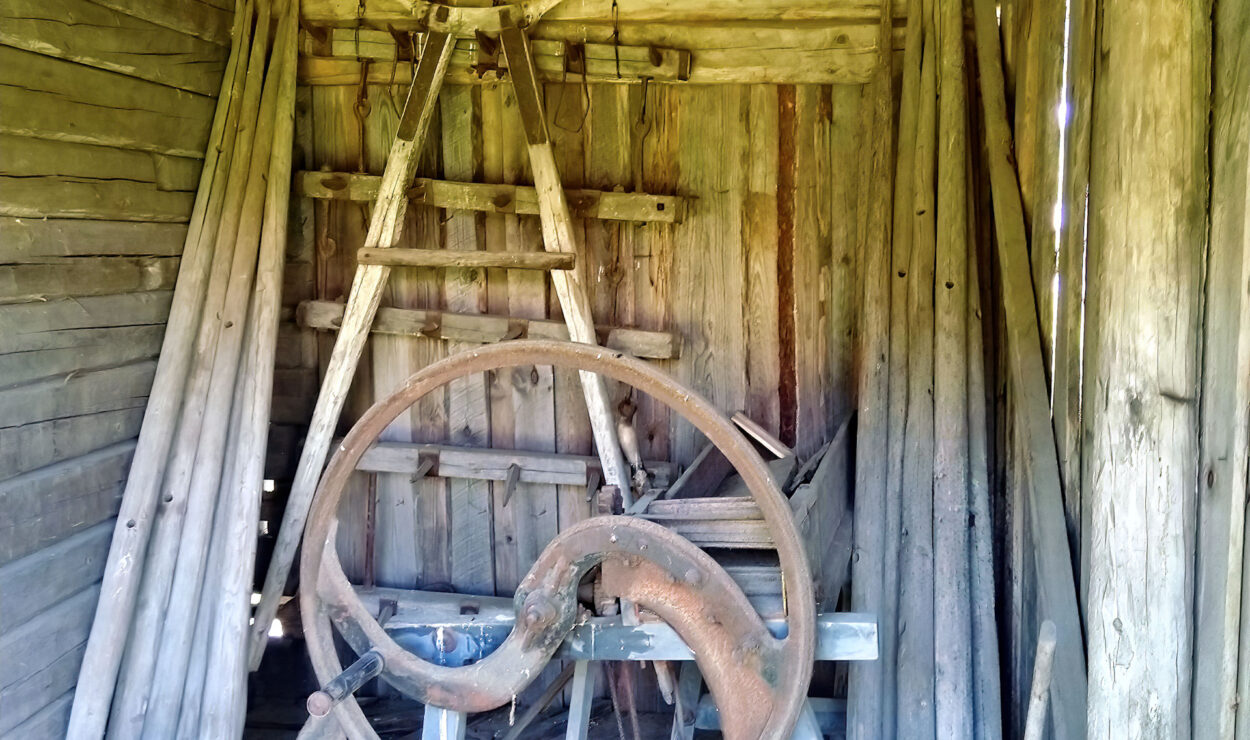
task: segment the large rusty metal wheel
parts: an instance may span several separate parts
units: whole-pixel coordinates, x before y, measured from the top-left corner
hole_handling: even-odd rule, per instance
[[[788,504],[755,448],[706,399],[640,361],[600,347],[555,341],[512,341],[452,356],[416,372],[397,393],[371,407],[345,438],[323,475],[306,528],[300,568],[300,606],[310,657],[319,680],[325,684],[344,670],[335,650],[331,623],[359,655],[373,649],[383,658],[383,677],[400,691],[424,703],[464,712],[483,712],[505,705],[539,675],[575,623],[579,582],[594,566],[601,566],[602,587],[612,596],[628,599],[665,619],[691,648],[720,711],[724,736],[731,740],[788,739],[803,706],[811,676],[815,636],[815,604],[809,568]],[[652,522],[625,516],[595,516],[564,531],[548,544],[518,588],[514,600],[517,619],[511,633],[495,652],[472,665],[445,668],[425,661],[398,645],[360,601],[343,571],[334,546],[339,505],[347,481],[368,448],[394,419],[430,392],[459,377],[520,365],[544,365],[597,373],[629,385],[665,403],[699,429],[741,475],[762,512],[777,547],[788,609],[786,637],[775,638],[735,583],[711,557],[685,539]],[[350,696],[334,708],[335,718],[351,738],[377,738],[357,703]]]

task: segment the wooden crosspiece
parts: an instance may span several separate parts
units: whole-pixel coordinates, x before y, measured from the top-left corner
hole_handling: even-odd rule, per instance
[[[251,669],[258,667],[276,611],[328,453],[335,429],[392,267],[431,258],[409,249],[391,259],[378,250],[390,250],[398,243],[417,163],[455,44],[455,34],[449,30],[430,30],[382,177],[362,253],[369,257],[358,265],[333,351],[321,385],[252,627]],[[520,28],[505,22],[499,34],[526,133],[545,248],[552,256],[523,265],[549,270],[572,341],[597,345],[589,297],[579,271],[570,268],[579,253],[568,202],[559,177],[528,37]],[[629,472],[617,439],[615,424],[602,378],[583,371],[581,380],[605,483],[619,487],[627,506],[630,502]],[[500,10],[501,20],[511,16]]]

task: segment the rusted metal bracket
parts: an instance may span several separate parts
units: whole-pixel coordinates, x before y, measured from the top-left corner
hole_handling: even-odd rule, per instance
[[[667,622],[690,647],[722,711],[724,735],[729,739],[788,738],[804,704],[814,656],[815,606],[810,573],[788,503],[753,446],[707,400],[640,361],[596,347],[572,343],[519,341],[454,356],[420,370],[394,395],[370,408],[344,440],[323,478],[308,524],[301,564],[301,608],[310,655],[319,679],[328,682],[343,671],[334,646],[331,623],[359,655],[375,649],[383,658],[385,680],[421,702],[464,712],[486,711],[507,703],[540,673],[573,628],[578,614],[577,586],[592,569],[600,567],[603,592],[653,611]],[[338,506],[348,479],[377,435],[421,397],[459,377],[514,366],[535,364],[596,373],[633,386],[686,416],[725,456],[744,479],[775,540],[789,607],[786,637],[775,637],[725,570],[689,541],[652,522],[621,516],[594,517],[565,530],[548,545],[519,587],[513,601],[517,624],[496,651],[475,664],[452,668],[427,663],[397,644],[361,601],[344,574],[334,547]],[[350,696],[333,708],[340,726],[353,738],[377,737]]]

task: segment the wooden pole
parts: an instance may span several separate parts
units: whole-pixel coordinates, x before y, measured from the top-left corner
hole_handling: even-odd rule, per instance
[[[330,442],[391,269],[381,265],[364,265],[357,270],[343,320],[316,403],[262,591],[261,601],[255,609],[252,629],[250,668],[256,670],[267,640],[268,626],[274,617],[294,559],[308,511],[328,453]],[[390,248],[398,242],[408,201],[406,190],[414,173],[454,45],[449,35],[430,32],[401,122],[400,134],[391,147],[364,246]]]
[[[925,1],[923,15],[925,27],[913,183],[912,218],[907,227],[913,232],[908,275],[909,348],[908,403],[905,435],[903,503],[899,585],[900,592],[897,701],[900,734],[919,740],[936,738],[934,707],[933,538],[933,475],[934,429],[933,389],[935,226],[936,55],[932,24],[931,3]]]
[[[172,440],[178,419],[214,252],[213,239],[237,129],[232,124],[239,114],[245,53],[249,44],[252,0],[245,0],[236,8],[233,32],[234,43],[228,57],[188,230],[159,363],[147,405],[135,456],[131,465],[105,570],[98,604],[78,678],[68,728],[69,737],[94,738],[103,735],[140,586],[142,569],[137,566],[146,552]]]
[[[206,418],[198,441],[194,475],[189,484],[182,536],[177,540],[177,565],[172,583],[144,725],[143,737],[158,740],[171,737],[177,732],[179,712],[196,623],[196,617],[216,506],[221,485],[231,413],[214,413]],[[256,128],[255,138],[225,300],[217,319],[219,325],[206,403],[207,408],[219,412],[230,409],[238,377],[258,257],[277,109],[293,107],[294,89],[282,90],[285,66],[280,62],[268,65]],[[284,22],[273,46],[280,49],[294,30]],[[174,553],[155,552],[152,557],[174,557]],[[290,97],[280,101],[282,92]]]
[[[244,377],[246,385],[235,478],[223,499],[234,503],[228,528],[217,531],[224,550],[220,565],[221,590],[217,618],[206,640],[210,647],[203,698],[201,735],[205,737],[237,737],[242,734],[246,707],[248,651],[248,621],[250,617],[257,530],[259,518],[282,287],[292,160],[298,9],[298,0],[292,0],[286,22],[290,28],[284,43],[277,48],[284,66],[273,155],[271,161],[258,277],[249,324],[249,371]]]
[[[974,730],[977,740],[997,740],[1003,737],[998,639],[995,603],[993,521],[990,503],[988,417],[980,279],[976,254],[968,262],[968,410],[970,481],[971,580]],[[975,214],[969,202],[970,228],[975,228]],[[970,241],[976,242],[970,233]]]
[[[1092,125],[1083,424],[1086,428],[1083,487],[1089,533],[1089,573],[1086,617],[1089,669],[1088,737],[1092,739],[1141,734],[1184,737],[1189,735],[1194,611],[1194,540],[1198,480],[1201,331],[1206,232],[1210,49],[1210,4],[1109,0],[1102,3]],[[1060,646],[1070,637],[1061,630]]]
[[[882,3],[878,29],[882,51],[874,79],[864,89],[864,122],[860,130],[861,140],[871,141],[871,155],[865,158],[866,171],[859,203],[860,280],[865,285],[859,325],[858,425],[855,448],[855,555],[851,561],[851,606],[857,611],[880,612],[885,586],[885,544],[886,448],[889,444],[890,364],[890,234],[893,215],[894,113],[894,64],[892,44],[886,41],[893,33],[893,2]],[[879,660],[851,664],[846,709],[846,737],[880,737],[883,719],[884,667]]]
[[[939,114],[935,314],[934,385],[935,450],[934,455],[934,591],[936,724],[938,737],[973,737],[971,632],[969,506],[967,387],[967,259],[969,251],[967,220],[967,135],[962,0],[938,0],[935,24],[937,30]]]
[[[1041,740],[1045,727],[1045,719],[1052,677],[1053,660],[1056,646],[1056,629],[1053,622],[1047,620],[1042,623],[1037,646],[1032,683],[1023,740]]]
[[[878,30],[882,49],[875,77],[864,89],[862,141],[872,142],[861,187],[859,240],[861,252],[859,274],[863,289],[857,353],[859,360],[854,524],[854,552],[852,563],[852,607],[857,611],[880,613],[885,582],[885,546],[889,388],[890,272],[889,247],[891,240],[894,106],[892,45],[884,40],[892,38],[892,2],[883,2]],[[847,738],[880,738],[883,720],[884,668],[880,661],[853,663],[849,673]]]
[[[189,501],[187,495],[195,467],[195,459],[206,410],[206,402],[221,323],[213,320],[224,308],[243,202],[246,178],[254,144],[268,42],[268,24],[258,24],[249,57],[240,114],[236,124],[241,132],[234,149],[215,241],[216,247],[203,313],[211,319],[201,322],[196,339],[194,360],[182,400],[183,409],[163,487],[155,528],[143,568],[143,581],[122,667],[120,682],[109,723],[110,735],[138,737],[143,724],[171,588],[176,567],[176,554]],[[268,18],[269,2],[260,0],[257,17]]]
[[[898,620],[901,600],[909,595],[901,593],[899,581],[903,499],[906,491],[903,479],[905,436],[909,383],[908,287],[915,277],[909,273],[912,244],[913,192],[923,45],[922,0],[909,0],[895,167],[890,277],[889,380],[888,441],[883,574],[884,587],[878,620],[880,660],[882,664],[882,737],[894,737],[896,733],[897,710]]]
[[[1196,607],[1199,617],[1195,627],[1192,737],[1232,738],[1237,728],[1244,734],[1250,723],[1245,706],[1250,705],[1250,666],[1245,663],[1250,646],[1241,632],[1250,627],[1243,601],[1247,596],[1242,579],[1250,576],[1250,569],[1243,566],[1244,557],[1250,425],[1250,297],[1250,206],[1246,196],[1250,175],[1250,64],[1250,5],[1243,3],[1216,4],[1212,102],[1211,243],[1207,264],[1203,348],[1202,416],[1197,539]]]
[[[1077,738],[1085,735],[1086,679],[1082,631],[1064,516],[1062,489],[1034,299],[1024,218],[1011,152],[1011,136],[1007,121],[1004,84],[995,7],[992,0],[973,0],[981,99],[995,220],[997,252],[1006,326],[1009,375],[1016,401],[1015,425],[1027,454],[1027,466],[1030,473],[1028,511],[1037,573],[1039,618],[1053,620],[1060,639],[1054,665],[1058,677],[1053,694],[1056,738]]]

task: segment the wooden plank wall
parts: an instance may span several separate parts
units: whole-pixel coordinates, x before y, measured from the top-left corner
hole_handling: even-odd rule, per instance
[[[156,3],[133,0],[15,0],[0,7],[0,650],[6,669],[0,680],[0,738],[62,737],[119,500],[152,378],[227,48],[232,3],[228,0]]]
[[[682,340],[680,358],[653,362],[730,413],[740,409],[807,456],[825,443],[852,406],[850,340],[854,315],[854,195],[858,85],[546,84],[544,97],[565,186],[681,195],[689,199],[684,221],[673,225],[587,220],[578,223],[596,324],[674,331]],[[339,547],[349,576],[386,585],[429,588],[446,583],[459,591],[509,594],[552,535],[590,514],[583,487],[523,484],[507,507],[502,505],[503,484],[411,480],[380,473],[372,483],[362,477],[340,516]],[[545,368],[520,368],[461,381],[412,411],[386,432],[389,438],[585,454],[593,450],[577,377]],[[490,83],[445,88],[421,175],[459,181],[531,184],[515,99],[509,85]],[[379,174],[406,86],[306,84],[298,124],[311,134],[306,169]],[[383,305],[558,320],[559,308],[545,275],[531,270],[398,270]],[[291,248],[288,302],[306,296],[341,301],[346,295],[363,232],[364,205],[347,201],[302,199],[314,222]],[[541,251],[537,217],[449,211],[413,206],[401,245],[499,251]],[[268,516],[274,521],[314,397],[315,373],[328,356],[334,336],[301,329],[292,318],[284,326],[283,372],[302,380],[276,392],[289,400],[286,432],[275,434],[269,469],[280,479]],[[383,397],[427,362],[468,347],[421,336],[374,336],[356,383],[356,403],[343,417],[344,432],[369,401]],[[644,457],[688,464],[704,443],[692,426],[643,397],[635,421]],[[369,80],[386,79],[390,61],[373,61]],[[370,548],[367,517],[372,492],[377,514]]]

